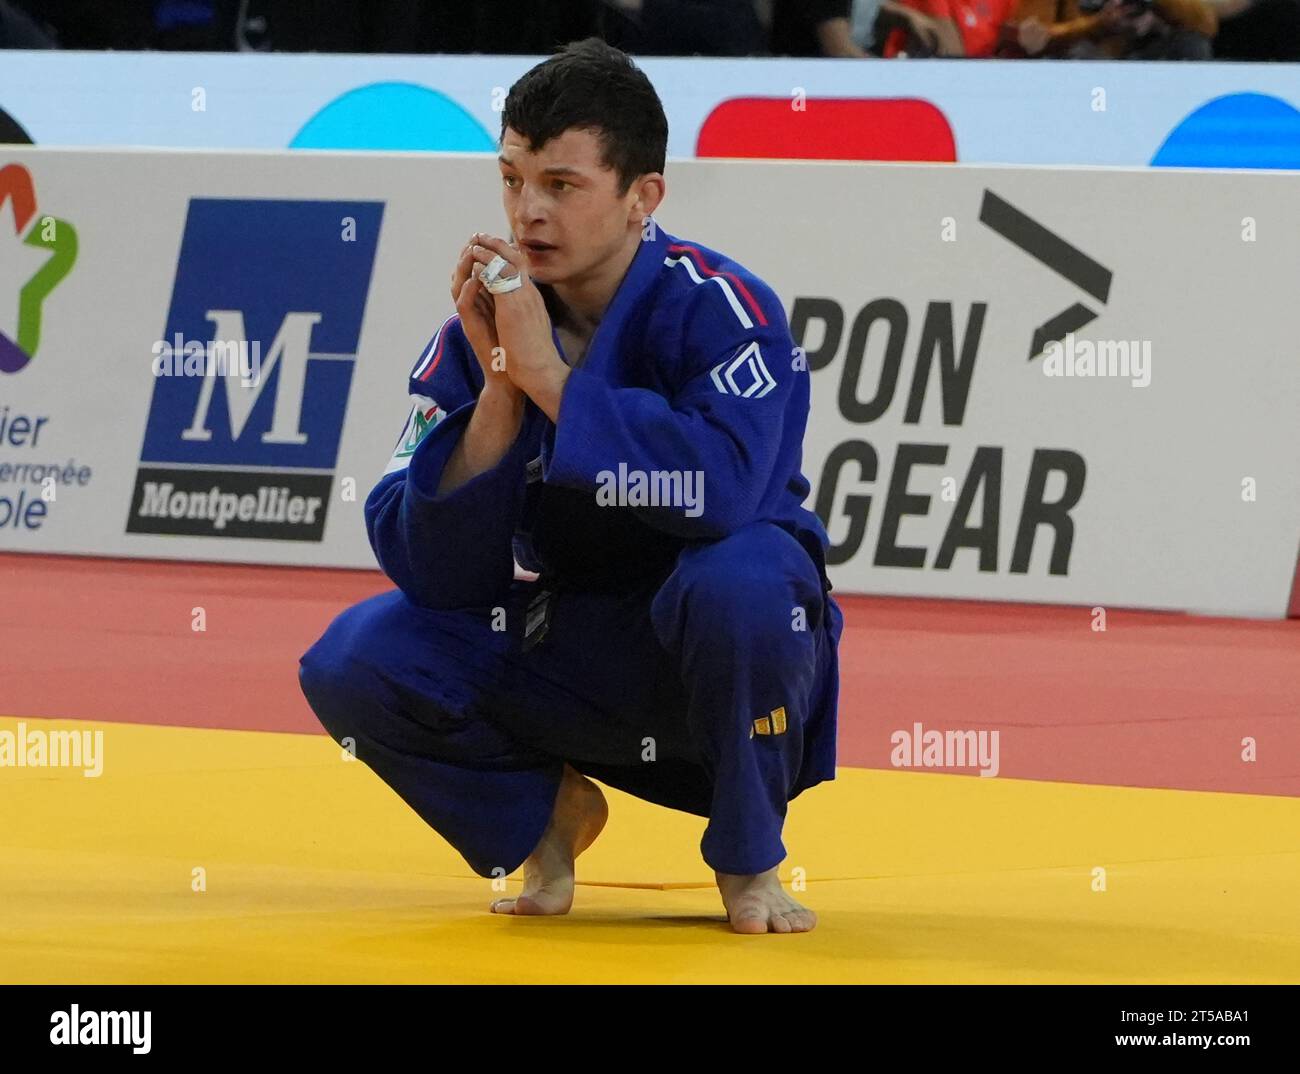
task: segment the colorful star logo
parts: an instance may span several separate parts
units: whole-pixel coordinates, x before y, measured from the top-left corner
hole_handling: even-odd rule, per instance
[[[17,373],[36,356],[40,344],[44,303],[49,294],[69,273],[76,259],[78,246],[76,231],[67,221],[47,215],[38,217],[35,190],[30,173],[22,165],[10,164],[0,168],[0,209],[8,202],[12,211],[15,233],[24,245],[49,251],[50,255],[19,290],[15,339],[0,328],[0,373]]]

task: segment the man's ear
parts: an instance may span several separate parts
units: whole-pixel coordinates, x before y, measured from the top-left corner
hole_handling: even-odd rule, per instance
[[[633,188],[637,196],[632,204],[630,218],[639,228],[646,217],[652,215],[662,202],[666,194],[666,183],[662,173],[647,173],[638,179]]]

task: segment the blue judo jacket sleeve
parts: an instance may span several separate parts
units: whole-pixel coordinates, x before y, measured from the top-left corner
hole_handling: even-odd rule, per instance
[[[808,409],[806,362],[800,367],[781,305],[769,289],[758,289],[768,315],[744,325],[714,286],[694,288],[677,329],[665,343],[678,385],[670,397],[645,388],[616,387],[581,369],[572,370],[564,387],[545,479],[554,484],[595,491],[625,464],[628,472],[698,472],[703,492],[701,510],[695,516],[662,507],[637,509],[646,523],[686,539],[719,540],[755,519],[769,493],[784,486],[789,475],[780,471],[783,431],[795,416],[800,440]]]
[[[498,465],[442,496],[437,491],[445,468],[470,419],[483,382],[482,372],[455,316],[442,326],[412,372],[409,384],[413,406],[387,470],[365,501],[365,518],[370,544],[383,571],[415,604],[434,609],[453,609],[493,604],[508,590],[514,573],[512,539],[522,511],[530,432],[535,422],[534,407],[528,407],[519,436]]]

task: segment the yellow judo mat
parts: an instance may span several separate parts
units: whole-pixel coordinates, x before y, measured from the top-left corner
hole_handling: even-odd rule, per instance
[[[486,912],[495,892],[373,774],[323,736],[26,719],[27,730],[103,730],[103,774],[89,778],[78,768],[0,766],[0,981],[7,983],[412,982],[928,982],[1300,982],[1300,800],[1284,797],[1089,786],[924,773],[841,769],[837,781],[809,790],[792,805],[781,876],[820,917],[817,929],[804,935],[739,936],[730,932],[698,843],[705,822],[606,790],[612,813],[603,837],[579,860],[576,905],[567,918],[515,918]],[[18,719],[0,719],[0,731],[18,732]]]

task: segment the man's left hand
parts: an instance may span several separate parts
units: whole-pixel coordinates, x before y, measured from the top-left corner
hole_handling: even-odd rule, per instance
[[[479,233],[472,251],[476,261],[485,266],[499,255],[510,264],[501,275],[508,276],[518,273],[522,285],[514,291],[493,295],[496,330],[502,353],[498,356],[508,378],[543,410],[553,422],[557,420],[562,390],[570,371],[554,345],[551,320],[542,295],[527,273],[526,258],[523,252],[503,239]]]

